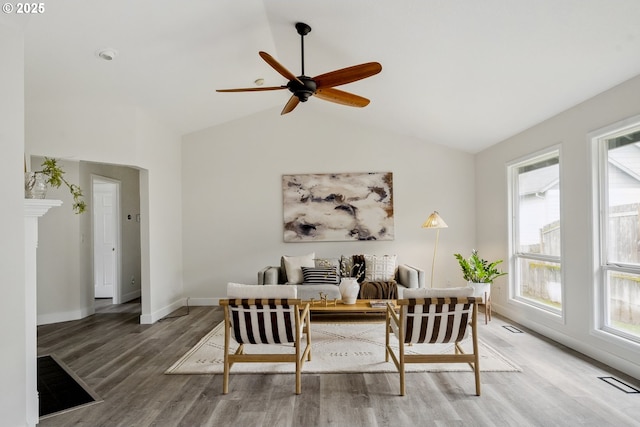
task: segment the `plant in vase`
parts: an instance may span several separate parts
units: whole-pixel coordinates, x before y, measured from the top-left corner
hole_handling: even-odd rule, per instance
[[[459,253],[453,255],[458,261],[462,271],[464,280],[468,282],[470,286],[475,288],[474,295],[483,298],[490,295],[490,284],[497,278],[508,273],[498,270],[497,266],[504,261],[500,260],[490,262],[479,257],[477,250],[473,250],[469,258],[465,258]]]
[[[340,262],[340,271],[341,281],[339,285],[343,303],[349,305],[355,304],[360,290],[360,285],[358,280],[363,274],[362,264],[349,259],[348,260],[343,258]]]
[[[64,177],[65,172],[57,163],[57,159],[45,157],[41,165],[42,169],[38,171],[25,172],[25,198],[45,198],[47,185],[58,188],[63,184],[67,186],[73,197],[74,201],[72,208],[76,214],[83,213],[86,209],[86,203],[82,198],[83,196],[81,188],[77,185],[68,182]]]
[[[321,267],[335,269],[339,275],[340,279],[339,287],[342,301],[345,304],[350,305],[355,304],[360,290],[360,285],[359,280],[364,274],[364,262],[360,262],[354,261],[353,257],[343,257],[336,261],[335,263],[334,260],[324,259],[317,259],[316,264]]]

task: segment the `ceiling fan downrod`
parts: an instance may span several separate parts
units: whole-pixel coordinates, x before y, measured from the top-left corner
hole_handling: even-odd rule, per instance
[[[301,75],[303,76],[305,75],[304,64],[304,36],[308,34],[311,30],[310,26],[304,23],[300,22],[299,22],[295,24],[295,26],[297,31],[301,36]]]

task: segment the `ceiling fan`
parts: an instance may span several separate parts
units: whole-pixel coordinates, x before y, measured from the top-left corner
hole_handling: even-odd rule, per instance
[[[296,29],[301,38],[301,48],[302,68],[300,76],[296,76],[279,63],[270,55],[264,51],[259,52],[260,57],[279,73],[288,80],[287,85],[267,87],[224,89],[217,90],[217,92],[250,92],[288,89],[292,95],[282,111],[281,115],[289,113],[301,102],[306,102],[310,96],[314,96],[327,101],[354,107],[364,107],[371,103],[369,99],[347,92],[336,89],[334,87],[353,82],[375,75],[383,69],[380,63],[370,62],[333,71],[313,77],[306,76],[304,69],[304,37],[312,30],[309,25],[300,22],[295,24]]]

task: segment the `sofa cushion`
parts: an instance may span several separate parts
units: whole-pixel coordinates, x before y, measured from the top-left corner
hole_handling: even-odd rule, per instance
[[[310,254],[299,256],[283,256],[282,258],[286,275],[286,283],[291,284],[302,284],[304,279],[301,268],[302,266],[309,267],[315,267],[315,253],[310,253]]]
[[[453,288],[418,288],[406,289],[403,291],[402,298],[408,299],[409,298],[431,298],[454,297],[470,297],[473,293],[473,288],[469,287],[455,287]]]
[[[264,298],[284,298],[297,299],[297,286],[269,285],[251,285],[229,282],[227,286],[227,298],[253,298],[257,299]]]
[[[339,285],[339,278],[336,267],[310,267],[302,266],[303,280],[303,285],[312,284],[328,284]]]
[[[313,299],[317,301],[321,298],[321,294],[325,294],[329,301],[330,300],[337,299],[341,299],[340,291],[338,286],[331,284],[316,284],[312,285],[294,285],[280,286],[283,287],[293,287],[297,288],[297,298],[303,300],[309,300]]]
[[[380,281],[389,281],[394,280],[395,276],[397,255],[383,255],[385,256],[370,255],[364,254],[365,266],[365,280],[369,282]]]

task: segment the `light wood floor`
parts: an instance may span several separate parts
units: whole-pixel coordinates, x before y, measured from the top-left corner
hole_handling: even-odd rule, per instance
[[[482,397],[474,396],[473,374],[463,372],[407,374],[407,396],[399,397],[399,378],[397,374],[303,374],[302,395],[294,395],[294,375],[231,375],[229,395],[222,395],[222,375],[163,375],[164,371],[223,318],[219,307],[191,307],[189,315],[165,320],[152,325],[139,325],[140,304],[112,305],[102,302],[95,315],[82,320],[38,327],[38,354],[56,354],[103,398],[104,402],[42,420],[38,426],[136,426],[350,426],[630,426],[640,426],[640,394],[627,394],[597,378],[610,375],[640,389],[640,382],[522,328],[524,333],[513,333],[504,328],[509,322],[496,316],[489,325],[481,325],[479,337],[521,366],[523,373],[482,372]],[[187,312],[184,307],[171,315],[179,315]]]

